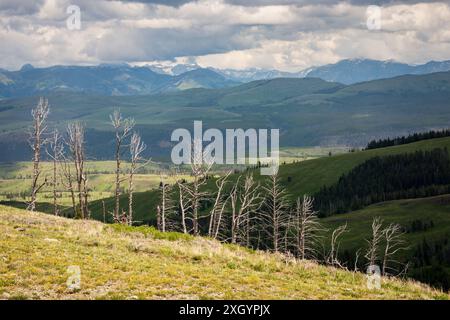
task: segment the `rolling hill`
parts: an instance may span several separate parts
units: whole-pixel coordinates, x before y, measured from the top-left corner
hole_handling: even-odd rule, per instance
[[[342,257],[349,266],[354,265],[357,251],[366,246],[366,240],[370,238],[371,224],[374,218],[381,218],[385,227],[390,223],[399,224],[405,232],[403,237],[406,249],[399,252],[398,260],[409,263],[408,273],[410,277],[443,289],[447,291],[450,289],[450,262],[449,258],[450,246],[448,241],[450,234],[450,194],[438,196],[414,199],[406,199],[383,202],[371,205],[363,209],[344,214],[335,215],[321,220],[324,226],[329,230],[333,230],[340,225],[347,224],[348,232],[343,236],[341,245]]]
[[[174,233],[161,233],[149,227],[126,227],[119,225],[105,225],[99,222],[72,220],[0,206],[0,269],[2,276],[0,283],[0,298],[5,299],[448,299],[449,295],[416,282],[383,277],[380,290],[368,289],[365,275],[318,265],[308,261],[298,261],[273,254],[250,250],[232,245],[224,245],[211,240]],[[66,283],[71,275],[69,266],[79,267],[81,272],[80,288],[71,290]]]
[[[170,153],[170,133],[177,128],[191,128],[194,120],[203,120],[203,128],[280,128],[280,146],[334,146],[338,145],[361,146],[374,139],[448,127],[450,120],[450,71],[425,75],[412,75],[382,80],[376,80],[347,86],[314,78],[262,80],[228,88],[214,89],[199,88],[164,94],[133,96],[103,96],[61,92],[48,95],[52,110],[49,120],[51,126],[59,126],[63,131],[65,123],[76,120],[84,122],[87,128],[88,155],[96,159],[111,159],[113,138],[108,116],[114,108],[120,108],[124,115],[134,117],[137,121],[137,128],[148,145],[153,157],[166,156]],[[0,149],[7,151],[0,155],[0,161],[28,160],[29,156],[25,130],[30,124],[30,110],[36,103],[37,97],[0,100]],[[182,85],[195,85],[188,81]]]

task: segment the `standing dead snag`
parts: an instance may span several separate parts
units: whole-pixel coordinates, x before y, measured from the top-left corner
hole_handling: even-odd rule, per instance
[[[193,178],[192,183],[186,184],[180,184],[186,192],[188,202],[191,215],[188,219],[192,221],[193,234],[196,236],[200,234],[199,224],[200,216],[200,207],[201,201],[208,199],[208,192],[201,191],[202,187],[206,184],[208,175],[213,163],[212,159],[208,159],[206,152],[202,152],[201,145],[202,141],[198,140],[194,140],[192,144],[193,149],[191,153],[191,174]]]
[[[55,129],[50,140],[50,151],[46,150],[48,156],[52,159],[53,167],[52,185],[53,191],[53,197],[54,215],[58,215],[59,211],[57,201],[57,171],[58,173],[57,167],[59,162],[62,157],[63,153],[63,146],[61,142],[61,137],[57,129]]]
[[[319,239],[318,232],[322,229],[316,212],[313,208],[313,200],[310,196],[304,195],[303,200],[297,198],[295,210],[292,220],[295,237],[295,245],[298,257],[301,259],[317,259],[317,253],[316,249]]]
[[[120,178],[121,170],[120,168],[121,164],[121,149],[123,145],[124,141],[129,135],[134,126],[135,123],[133,119],[129,118],[124,119],[119,111],[115,110],[110,116],[111,123],[115,130],[115,155],[116,165],[115,188],[115,205],[113,215],[115,220],[119,220],[120,210],[120,193],[121,176]]]
[[[164,232],[168,230],[169,224],[169,213],[174,209],[173,198],[172,200],[173,192],[173,188],[170,184],[166,183],[164,175],[160,173],[160,184],[159,188],[161,197],[161,202],[157,208],[159,216],[159,220],[158,229]],[[173,221],[170,225],[171,229],[175,227]]]
[[[43,135],[46,129],[45,122],[47,118],[49,113],[49,109],[48,100],[41,97],[38,104],[31,112],[33,119],[33,125],[32,130],[30,134],[30,140],[29,142],[33,152],[33,171],[31,191],[31,199],[27,209],[31,211],[34,211],[36,207],[36,202],[37,194],[41,188],[45,185],[45,182],[39,184],[38,181],[41,173],[40,162],[41,153],[41,149],[45,142]]]
[[[228,199],[229,198],[223,195],[224,187],[231,172],[230,170],[225,176],[219,178],[216,182],[217,192],[213,207],[210,212],[210,218],[208,232],[208,236],[216,239],[218,238],[223,219],[223,215]]]
[[[259,191],[259,184],[256,183],[252,175],[248,174],[246,177],[242,186],[240,185],[241,175],[237,180],[230,194],[231,210],[231,243],[240,243],[243,245],[250,246],[250,234],[253,226],[252,222],[256,217],[252,216],[261,206],[261,199]]]
[[[61,170],[60,169],[61,175],[61,182],[65,189],[70,191],[73,212],[73,216],[76,217],[77,215],[76,201],[72,170],[71,167],[71,163],[74,160],[70,160],[66,155],[64,147],[62,147],[60,157],[61,155],[61,161],[59,161],[60,166]],[[65,144],[69,146],[70,150],[70,142],[65,140]]]
[[[146,145],[141,139],[141,138],[137,133],[133,133],[130,144],[131,166],[130,170],[129,179],[129,191],[128,189],[129,195],[128,222],[129,225],[132,225],[133,221],[133,200],[134,184],[133,178],[135,173],[140,166],[138,167],[139,162],[143,160],[142,154],[146,149]]]
[[[78,122],[68,124],[67,132],[68,130],[68,142],[74,163],[75,171],[75,180],[77,184],[78,201],[79,209],[77,212],[76,217],[82,219],[89,218],[88,201],[88,196],[87,177],[84,166],[85,164],[84,137],[84,128],[82,124]]]
[[[280,244],[283,239],[283,228],[287,227],[289,216],[287,211],[289,206],[288,205],[286,194],[280,183],[278,174],[274,174],[269,177],[269,182],[263,188],[266,193],[266,197],[265,202],[266,210],[263,211],[262,216],[265,225],[265,229],[272,243],[274,252],[278,252],[280,249]]]
[[[372,226],[372,234],[371,239],[365,241],[368,243],[368,247],[366,252],[365,257],[368,261],[369,266],[376,265],[376,264],[379,260],[379,250],[383,235],[382,226],[382,220],[381,220],[377,217],[373,219]]]
[[[330,251],[326,258],[326,263],[332,266],[343,268],[344,267],[339,260],[339,256],[340,240],[341,236],[345,233],[348,232],[347,228],[347,224],[340,226],[333,231],[331,236]]]
[[[388,270],[393,268],[389,266],[391,263],[394,264],[399,262],[393,258],[399,251],[406,249],[405,242],[402,238],[404,234],[400,225],[398,224],[391,224],[383,230],[383,234],[385,238],[385,246],[383,259],[382,266],[382,274],[386,275]]]
[[[187,234],[188,233],[187,224],[187,214],[190,207],[190,205],[185,185],[184,185],[183,181],[177,181],[178,190],[179,194],[179,208],[182,227],[183,233]],[[160,209],[158,206],[158,213]]]

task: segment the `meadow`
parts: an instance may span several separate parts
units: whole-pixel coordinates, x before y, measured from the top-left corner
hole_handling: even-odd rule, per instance
[[[287,258],[281,255],[247,249],[236,245],[222,244],[214,240],[170,232],[164,234],[151,227],[131,227],[120,225],[108,225],[94,221],[66,219],[37,212],[30,212],[0,205],[0,275],[0,299],[7,299],[443,299],[448,300],[450,295],[414,281],[383,277],[381,281],[381,289],[369,289],[364,274],[319,265],[311,261],[303,261]],[[79,266],[81,273],[80,288],[70,289],[66,283],[70,275],[68,266]]]
[[[26,201],[28,199],[31,187],[32,162],[16,162],[14,163],[0,163],[0,200]],[[115,161],[88,161],[86,164],[86,170],[88,177],[88,183],[90,190],[89,198],[93,201],[105,198],[111,197],[114,191],[115,171]],[[189,180],[189,176],[184,174],[179,174],[176,176],[169,174],[172,171],[166,169],[166,167],[156,163],[150,163],[141,168],[134,178],[135,184],[134,188],[136,192],[141,192],[159,187],[162,176],[167,183],[173,183],[178,179],[185,179]],[[42,171],[40,181],[41,183],[47,178],[47,182],[38,195],[38,202],[53,202],[53,187],[51,183],[53,171],[53,163],[49,162],[42,162]],[[61,177],[58,176],[57,188],[58,192],[58,203],[63,206],[67,206],[71,205],[71,201],[70,194],[61,182]],[[129,170],[130,164],[124,161],[121,166],[124,173],[120,178],[126,178],[126,172]],[[125,181],[121,184],[122,192],[126,192],[129,184]]]

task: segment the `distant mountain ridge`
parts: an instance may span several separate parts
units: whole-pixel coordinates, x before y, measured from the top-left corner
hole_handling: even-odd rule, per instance
[[[96,66],[56,66],[45,68],[35,68],[28,64],[17,71],[0,70],[0,98],[22,97],[47,94],[57,92],[72,92],[103,95],[134,95],[153,94],[195,88],[222,88],[232,86],[238,83],[208,69],[197,69],[174,76],[154,72],[146,67],[133,67],[126,64],[115,65],[103,64]]]
[[[157,65],[133,66],[126,64],[101,64],[97,66],[55,66],[44,68],[35,68],[31,65],[27,64],[17,71],[9,71],[0,69],[0,99],[42,95],[57,92],[70,92],[114,96],[155,94],[173,92],[196,88],[218,89],[230,87],[254,81],[282,78],[318,78],[330,82],[339,83],[347,85],[381,79],[386,79],[404,75],[421,75],[439,72],[450,71],[450,61],[433,61],[420,65],[411,65],[390,61],[381,61],[365,59],[351,59],[318,67],[314,67],[298,72],[286,72],[273,69],[265,69],[251,68],[242,70],[207,68],[202,68],[195,64],[179,64],[172,66]]]
[[[274,69],[269,69],[251,68],[238,70],[236,69],[228,69],[208,68],[214,71],[233,81],[242,82],[249,82],[257,80],[266,80],[276,78],[295,78],[314,77],[333,82],[337,82],[345,84],[351,84],[373,80],[389,78],[409,74],[418,75],[439,72],[450,71],[450,61],[433,61],[420,65],[411,65],[403,63],[391,61],[382,61],[367,59],[346,59],[333,64],[326,65],[308,68],[298,72],[287,72]],[[194,64],[178,64],[172,67],[150,66],[153,70],[165,74],[178,74],[182,71],[193,70],[201,67]]]
[[[351,84],[380,79],[386,79],[408,74],[415,75],[420,75],[438,72],[450,71],[450,61],[445,61],[439,62],[433,61],[420,65],[411,65],[390,61],[381,61],[365,59],[351,59],[349,60],[343,60],[335,64],[331,64],[310,69],[305,76],[310,77],[317,77],[327,81],[331,81],[346,84]]]

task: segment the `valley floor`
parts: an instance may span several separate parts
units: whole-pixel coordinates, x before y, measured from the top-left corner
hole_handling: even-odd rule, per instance
[[[383,278],[381,289],[368,290],[365,275],[318,265],[312,262],[287,259],[279,255],[253,251],[232,245],[224,245],[212,240],[173,233],[161,233],[149,227],[128,227],[117,225],[106,225],[99,222],[72,220],[39,213],[33,213],[0,205],[0,298],[7,299],[449,299],[448,295],[417,282]],[[81,290],[69,290],[67,284],[69,266],[79,266],[81,271]]]

